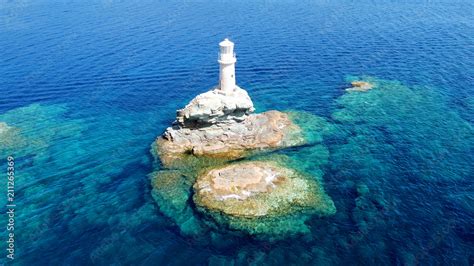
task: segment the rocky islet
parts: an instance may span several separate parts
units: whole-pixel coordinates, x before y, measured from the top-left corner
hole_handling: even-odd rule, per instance
[[[161,208],[179,224],[183,232],[200,231],[202,227],[187,202],[192,199],[197,210],[215,225],[252,234],[286,235],[290,233],[301,233],[309,230],[303,222],[311,215],[316,214],[323,216],[334,214],[336,210],[334,204],[318,180],[293,169],[285,156],[267,156],[266,154],[279,149],[304,145],[308,142],[305,133],[301,127],[292,121],[291,114],[274,110],[261,113],[254,113],[253,103],[245,90],[237,87],[232,91],[223,92],[216,88],[195,97],[182,109],[178,110],[176,120],[155,142],[152,149],[161,163],[162,169],[153,176],[154,197],[159,203],[167,202]],[[186,189],[193,189],[194,193],[188,194]],[[259,155],[259,160],[251,157],[255,155]]]

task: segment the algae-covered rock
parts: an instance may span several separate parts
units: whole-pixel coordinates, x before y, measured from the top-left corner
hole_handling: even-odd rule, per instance
[[[21,134],[21,130],[19,128],[11,126],[4,122],[0,122],[0,154],[3,158],[19,150],[24,149],[28,147],[28,143],[24,136]]]
[[[10,128],[6,123],[2,122],[0,122],[0,135],[1,135],[8,131]]]
[[[295,170],[282,166],[273,161],[249,161],[212,169],[199,176],[194,186],[195,193],[193,199],[200,211],[211,216],[219,223],[223,223],[233,229],[239,229],[253,234],[264,233],[274,233],[303,232],[307,230],[304,224],[305,216],[310,214],[329,215],[335,213],[335,208],[331,199],[327,196],[319,183],[312,179],[303,175]]]
[[[204,230],[199,222],[196,218],[192,209],[188,204],[188,200],[190,196],[190,191],[189,189],[194,181],[192,177],[185,177],[180,171],[174,170],[164,170],[152,174],[152,187],[153,185],[152,196],[158,204],[160,211],[175,222],[180,228],[182,233],[186,235],[192,235],[201,234]]]

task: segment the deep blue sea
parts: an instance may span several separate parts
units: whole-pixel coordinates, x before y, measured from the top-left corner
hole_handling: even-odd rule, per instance
[[[15,261],[6,258],[7,222],[6,207],[1,204],[1,263],[19,265],[444,265],[474,265],[474,5],[472,1],[116,1],[0,1],[0,153],[2,202],[7,202],[7,155],[15,159]],[[211,233],[197,236],[183,234],[173,218],[164,214],[151,195],[150,173],[156,170],[150,150],[151,144],[174,120],[175,112],[195,96],[216,85],[218,80],[217,44],[226,37],[235,42],[237,83],[249,92],[259,113],[271,109],[305,111],[324,119],[335,128],[320,144],[287,151],[309,175],[321,176],[325,191],[335,201],[336,215],[307,220],[311,233],[273,241]],[[369,92],[348,93],[344,90],[355,77],[373,80],[378,86]]]

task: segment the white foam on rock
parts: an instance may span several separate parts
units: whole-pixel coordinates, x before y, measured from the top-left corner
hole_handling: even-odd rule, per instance
[[[248,197],[249,195],[250,197],[252,193],[250,191],[244,190],[243,189],[242,194]]]
[[[227,195],[224,195],[220,197],[221,200],[234,199],[245,199],[241,196],[236,194],[231,194]]]
[[[265,180],[266,184],[271,186],[273,187],[277,186],[272,182],[275,181],[277,179],[277,175],[279,174],[270,170],[265,170],[265,172],[267,175],[265,176]]]

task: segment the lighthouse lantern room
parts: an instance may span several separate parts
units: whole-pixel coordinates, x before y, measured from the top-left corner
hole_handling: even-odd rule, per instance
[[[220,49],[219,55],[218,57],[218,61],[220,65],[219,88],[222,92],[226,93],[234,91],[236,86],[235,73],[235,69],[236,57],[233,51],[234,47],[234,43],[230,41],[226,38],[221,42],[219,43]]]

